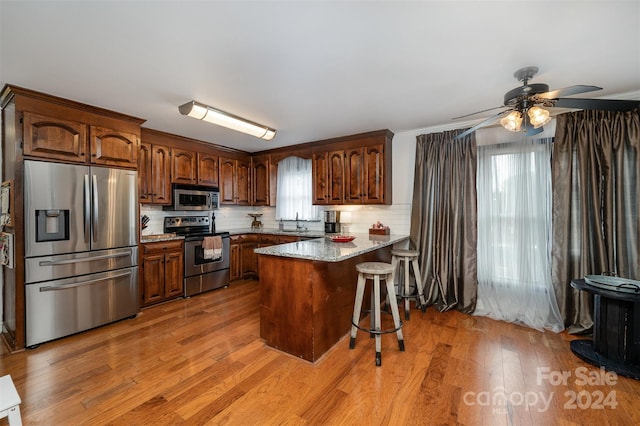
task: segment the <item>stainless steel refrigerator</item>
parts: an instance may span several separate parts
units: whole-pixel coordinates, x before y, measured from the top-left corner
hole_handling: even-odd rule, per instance
[[[26,343],[28,347],[136,315],[138,311],[138,254],[137,249],[138,221],[137,172],[132,170],[32,161],[24,161],[25,286],[26,290]]]

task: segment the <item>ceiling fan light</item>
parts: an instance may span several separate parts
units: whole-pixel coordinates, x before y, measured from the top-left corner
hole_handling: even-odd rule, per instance
[[[510,131],[515,132],[519,131],[523,120],[522,114],[518,111],[513,111],[505,117],[500,120],[501,125],[506,129]]]
[[[252,122],[248,120],[194,101],[191,101],[178,107],[181,114],[212,123],[224,127],[251,135],[266,140],[272,140],[276,134],[276,130],[260,124]]]
[[[535,106],[528,110],[528,114],[531,125],[536,129],[543,126],[551,121],[551,118],[548,110]]]

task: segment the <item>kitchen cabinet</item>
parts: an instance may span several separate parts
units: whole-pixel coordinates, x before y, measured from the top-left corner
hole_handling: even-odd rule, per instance
[[[219,176],[220,204],[237,205],[250,205],[251,199],[251,165],[250,160],[233,159],[220,157],[219,162]]]
[[[140,147],[138,171],[139,183],[139,199],[141,203],[147,203],[165,205],[171,204],[171,188],[170,173],[171,161],[170,148],[160,145],[153,145],[142,141]]]
[[[344,150],[334,150],[336,151],[322,152],[313,154],[312,170],[313,190],[314,204],[342,204],[344,201],[345,185],[344,172],[344,160],[345,154]]]
[[[218,187],[219,181],[219,157],[216,155],[198,152],[197,157],[197,179],[198,185],[207,186]]]
[[[197,182],[197,168],[196,164],[197,158],[197,154],[194,152],[176,148],[172,148],[172,157],[171,182],[181,184],[190,184],[195,185]]]
[[[391,145],[392,133],[388,131],[378,131],[362,135],[357,135],[334,142],[317,145],[313,154],[313,204],[324,205],[357,204],[392,204],[391,189]]]
[[[141,278],[141,300],[142,306],[146,306],[180,297],[183,293],[183,281],[184,267],[183,254],[184,244],[182,240],[168,241],[146,243],[142,244],[141,257],[140,265],[142,269]]]
[[[65,118],[49,116],[25,111],[23,117],[24,142],[23,151],[25,156],[37,157],[70,161],[77,163],[84,163],[131,168],[137,168],[137,156],[140,142],[138,134],[100,126],[95,126]]]
[[[258,258],[254,251],[256,248],[260,247],[261,235],[249,234],[244,236],[243,235],[243,240],[240,246],[240,252],[241,274],[243,278],[258,277]]]
[[[252,165],[251,173],[252,191],[252,200],[251,204],[255,206],[269,206],[271,201],[270,198],[271,176],[269,156],[254,156],[251,161]]]
[[[239,239],[241,238],[233,235],[230,239],[230,282],[241,278],[240,265],[240,244]]]

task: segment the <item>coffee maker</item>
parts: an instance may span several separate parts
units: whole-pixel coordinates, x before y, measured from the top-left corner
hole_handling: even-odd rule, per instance
[[[328,211],[324,211],[325,233],[340,233],[340,211],[332,211],[326,210]]]

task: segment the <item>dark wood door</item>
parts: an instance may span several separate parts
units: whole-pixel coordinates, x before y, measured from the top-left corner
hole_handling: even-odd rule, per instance
[[[222,204],[236,204],[236,194],[235,190],[236,182],[236,160],[220,157],[219,162],[219,180],[220,202]]]
[[[175,252],[173,253],[166,253],[164,261],[165,287],[164,288],[164,297],[169,298],[179,296],[183,294],[183,257],[182,252]]]
[[[251,166],[250,161],[238,160],[237,163],[237,170],[236,174],[237,178],[236,191],[237,196],[236,200],[236,204],[241,205],[250,205],[251,201]]]
[[[218,169],[219,165],[219,160],[218,156],[204,153],[197,153],[197,169],[198,185],[218,187],[219,182],[219,173]]]
[[[270,201],[269,196],[270,187],[269,183],[270,177],[270,163],[268,158],[251,159],[253,163],[252,170],[252,181],[253,185],[252,192],[252,205],[262,206],[269,205]]]
[[[165,254],[156,254],[154,255],[144,255],[142,263],[142,285],[143,289],[142,302],[143,306],[161,301],[164,297],[165,269],[164,264]]]
[[[312,157],[312,171],[313,193],[313,204],[327,204],[329,199],[329,165],[328,160],[329,156],[329,152],[324,152],[320,153],[314,153]]]
[[[345,199],[345,153],[342,149],[338,151],[333,151],[328,153],[328,179],[330,184],[329,189],[329,195],[328,204],[342,204]]]
[[[381,143],[380,145],[368,146],[364,148],[364,161],[363,196],[362,202],[366,204],[385,204],[384,183],[384,147]]]
[[[91,158],[90,162],[93,164],[133,168],[137,167],[137,155],[140,143],[138,135],[98,126],[90,126],[90,146]]]
[[[363,197],[363,189],[362,191],[364,174],[363,165],[363,158],[364,152],[363,148],[346,149],[345,156],[345,165],[344,169],[345,183],[345,193],[344,202],[346,203],[361,204]]]
[[[241,277],[240,268],[240,243],[232,243],[230,246],[230,280],[236,280]]]
[[[152,145],[144,142],[140,144],[140,150],[138,158],[138,187],[139,203],[151,203],[153,191],[152,188]]]
[[[172,158],[171,181],[173,183],[188,184],[196,184],[197,182],[196,153],[191,151],[184,150],[176,148],[172,148]]]
[[[247,241],[242,243],[240,247],[241,265],[241,273],[243,277],[256,276],[258,275],[258,255],[253,250],[259,247],[259,243],[256,241]]]
[[[53,159],[65,160],[85,163],[87,156],[86,152],[87,146],[87,126],[79,122],[49,117],[42,115],[25,112],[23,117],[24,125],[24,140],[23,151],[25,156],[32,156]]]
[[[158,145],[152,145],[152,180],[152,203],[157,204],[171,204],[172,200],[171,191],[170,170],[171,166],[171,156],[169,147]]]

